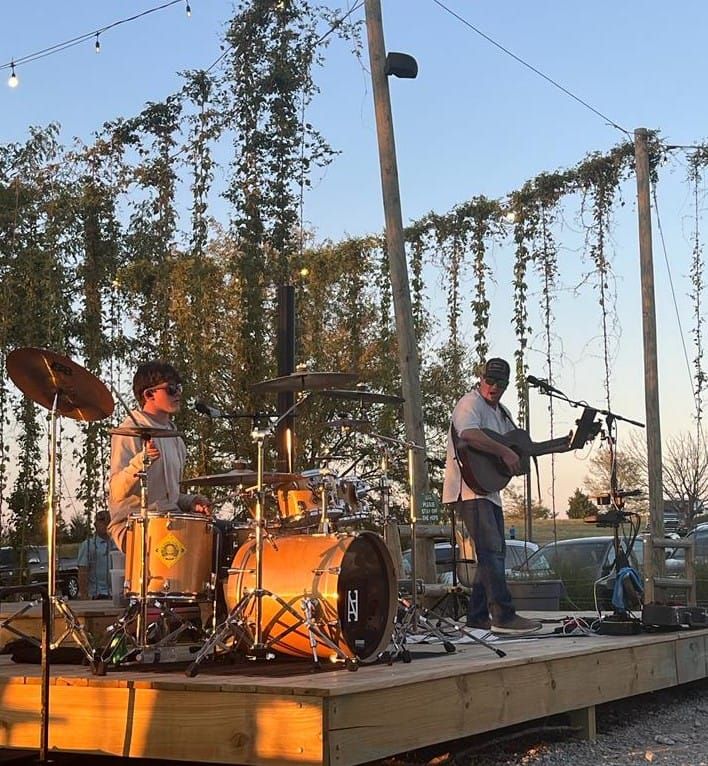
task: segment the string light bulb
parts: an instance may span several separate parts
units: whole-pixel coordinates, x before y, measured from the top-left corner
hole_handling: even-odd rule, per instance
[[[16,74],[14,60],[11,63],[11,73],[8,79],[7,83],[10,88],[15,88],[19,85],[19,80]]]
[[[191,8],[189,2],[189,0],[186,0],[186,15],[189,17],[191,17]]]
[[[100,53],[101,49],[101,45],[99,37],[99,33],[98,32],[96,33],[95,46],[94,46],[96,54]]]

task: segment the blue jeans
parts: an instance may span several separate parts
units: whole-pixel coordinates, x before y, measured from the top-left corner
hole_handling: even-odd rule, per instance
[[[479,623],[488,619],[490,614],[494,625],[506,622],[515,616],[515,611],[505,577],[505,544],[502,508],[483,498],[457,502],[457,514],[464,522],[470,537],[475,543],[477,562],[477,568],[468,607],[467,621],[471,623]]]

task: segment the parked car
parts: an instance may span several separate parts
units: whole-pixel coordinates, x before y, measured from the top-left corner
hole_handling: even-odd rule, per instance
[[[596,585],[598,607],[604,610],[612,609],[611,602],[615,579],[614,565],[615,561],[614,540],[612,536],[595,536],[597,537],[576,538],[547,543],[532,555],[526,564],[522,564],[517,570],[521,575],[547,579],[558,577],[564,582],[567,604],[570,608],[587,609],[595,609],[594,590]],[[643,544],[641,539],[636,539],[628,561],[641,575],[643,559]]]
[[[506,539],[505,568],[508,573],[520,566],[540,547],[536,543],[513,539]],[[436,540],[434,547],[436,562],[437,581],[441,583],[451,584],[453,580],[452,574],[453,564],[452,546],[449,539]],[[410,576],[411,558],[411,552],[409,549],[403,552],[403,570],[404,576]],[[458,547],[456,546],[456,559],[459,563],[461,557]]]
[[[23,557],[18,549],[8,546],[0,547],[0,587],[4,586],[42,584],[48,584],[49,558],[47,546],[38,546],[30,545],[25,548]],[[78,598],[79,588],[77,559],[60,556],[57,561],[56,576],[56,585],[57,593],[73,599]],[[29,591],[24,594],[14,594],[13,598],[20,600],[31,595]]]
[[[708,603],[708,524],[704,523],[697,526],[687,534],[686,539],[694,538],[694,554],[697,594],[697,604],[704,606]],[[681,577],[685,576],[685,548],[675,548],[667,551],[666,568],[666,575]]]

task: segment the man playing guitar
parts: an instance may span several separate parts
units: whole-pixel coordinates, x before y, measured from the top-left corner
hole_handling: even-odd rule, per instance
[[[458,457],[458,446],[466,445],[480,452],[487,453],[500,459],[510,474],[515,475],[521,472],[520,456],[514,450],[484,433],[483,428],[503,435],[516,428],[508,412],[500,400],[509,383],[510,366],[503,358],[490,358],[485,364],[478,385],[459,400],[453,411],[448,439],[443,491],[443,503],[456,503],[456,512],[463,520],[476,549],[477,568],[468,607],[467,626],[507,635],[520,635],[538,630],[542,626],[539,621],[526,619],[516,614],[505,578],[505,539],[501,497],[498,490],[483,494],[468,486],[463,478]]]

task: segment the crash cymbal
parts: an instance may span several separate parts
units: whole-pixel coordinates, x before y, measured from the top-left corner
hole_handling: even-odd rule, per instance
[[[341,418],[327,421],[326,425],[332,428],[339,428],[348,429],[365,432],[369,431],[371,428],[371,423],[366,420],[350,418]]]
[[[254,392],[276,392],[291,392],[326,389],[334,387],[354,383],[358,377],[355,373],[325,372],[294,372],[288,375],[263,381],[252,386]]]
[[[258,479],[257,472],[250,470],[240,469],[236,469],[225,473],[199,476],[190,478],[179,483],[185,486],[195,485],[208,487],[231,486],[252,486],[256,484]],[[301,477],[297,474],[274,472],[265,472],[263,475],[263,483],[276,485],[294,481]]]
[[[361,403],[371,403],[402,404],[405,400],[401,397],[362,389],[358,390],[329,389],[320,392],[320,394],[328,397],[358,401]]]
[[[156,438],[174,438],[183,436],[182,432],[172,429],[163,429],[150,427],[134,426],[130,426],[110,429],[109,434],[112,436],[126,436],[138,438],[146,441]]]
[[[66,357],[45,349],[28,347],[15,350],[8,355],[6,365],[9,376],[17,386],[26,396],[47,409],[52,410],[56,397],[56,410],[58,414],[74,419],[84,421],[100,420],[110,416],[114,408],[113,399],[108,389],[100,380],[87,370]]]

